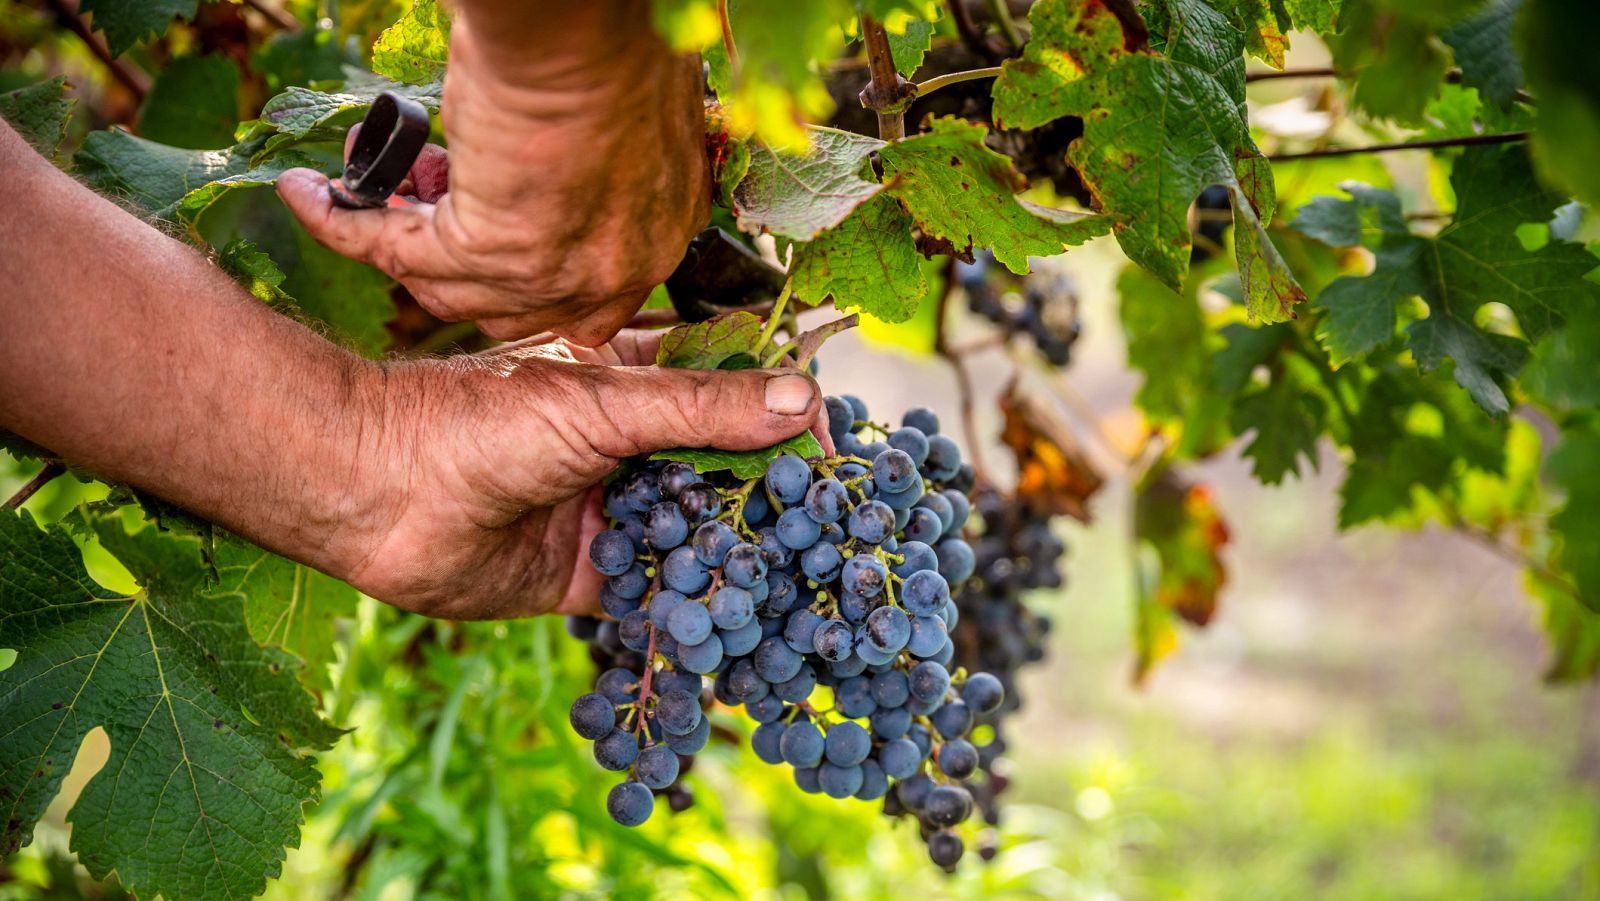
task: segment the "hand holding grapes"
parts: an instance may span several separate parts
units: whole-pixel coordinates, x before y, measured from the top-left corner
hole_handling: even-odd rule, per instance
[[[447,320],[474,320],[489,335],[509,340],[547,329],[583,345],[603,342],[625,325],[654,286],[666,279],[709,214],[709,174],[704,151],[701,66],[697,58],[675,55],[652,33],[648,2],[616,0],[584,4],[534,4],[509,0],[475,0],[457,5],[441,114],[450,149],[449,192],[436,198],[421,189],[423,203],[351,211],[332,206],[325,177],[310,169],[289,170],[278,181],[279,194],[314,237],[339,253],[370,263],[402,281],[428,310]],[[442,153],[432,147],[414,169],[432,176],[442,170]]]

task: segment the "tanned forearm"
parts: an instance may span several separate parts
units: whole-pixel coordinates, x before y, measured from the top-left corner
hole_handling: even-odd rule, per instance
[[[341,349],[248,295],[199,251],[149,226],[54,168],[0,121],[0,170],[7,177],[7,204],[0,226],[0,425],[109,480],[135,484],[272,549],[337,573],[356,551],[346,523],[371,521],[370,492],[356,490],[372,478],[377,455],[363,452],[382,440],[377,396],[383,380],[379,367]]]

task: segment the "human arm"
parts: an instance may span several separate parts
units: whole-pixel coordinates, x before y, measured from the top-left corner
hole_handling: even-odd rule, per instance
[[[581,540],[601,526],[589,489],[623,457],[680,444],[752,449],[793,436],[813,422],[821,404],[812,381],[796,373],[662,371],[646,365],[649,339],[632,334],[580,363],[569,353],[537,349],[473,358],[382,363],[360,359],[252,298],[198,251],[150,227],[55,169],[0,122],[0,167],[10,187],[7,215],[0,217],[0,307],[0,425],[107,479],[137,485],[285,556],[345,579],[375,597],[411,610],[460,619],[524,615],[593,601],[596,585],[586,567],[576,566]]]

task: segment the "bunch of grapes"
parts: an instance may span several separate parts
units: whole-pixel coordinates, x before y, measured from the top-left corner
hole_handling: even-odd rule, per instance
[[[837,798],[893,799],[891,812],[910,811],[919,816],[932,860],[947,868],[960,861],[965,844],[954,828],[969,817],[975,802],[963,782],[981,768],[981,752],[967,739],[976,720],[999,712],[1005,701],[1000,678],[951,665],[959,651],[951,636],[962,615],[950,596],[972,575],[979,559],[963,536],[974,473],[930,410],[913,409],[898,430],[873,423],[859,398],[825,399],[836,455],[818,461],[778,455],[762,477],[742,482],[725,473],[700,474],[682,462],[638,461],[608,488],[604,504],[612,526],[590,544],[591,561],[608,578],[599,601],[610,622],[579,627],[612,665],[572,707],[571,722],[576,732],[591,741],[600,766],[629,775],[609,793],[607,810],[618,823],[635,826],[651,816],[654,792],[672,790],[687,757],[703,747],[710,733],[701,678],[712,678],[711,697],[754,718],[753,751],[766,763],[790,765],[799,788]]]
[[[1021,698],[1015,682],[1020,669],[1044,659],[1050,620],[1029,607],[1023,599],[1029,591],[1058,588],[1064,583],[1059,565],[1066,547],[1051,529],[1051,517],[988,486],[978,491],[974,505],[982,530],[974,539],[975,573],[954,598],[961,615],[955,638],[958,666],[994,674],[1003,686],[1004,698],[999,708],[982,720],[994,730],[991,740],[979,747],[980,769],[970,788],[986,821],[993,827],[999,820],[998,798],[1008,784],[1001,755],[1005,751],[1004,719],[1020,708]],[[981,849],[988,856],[990,845]]]
[[[979,254],[972,263],[957,263],[957,280],[967,294],[969,309],[996,325],[1007,336],[1027,334],[1043,357],[1055,366],[1066,366],[1070,361],[1072,348],[1081,332],[1076,292],[1066,275],[1035,272],[1020,278],[996,264],[992,256],[986,251]]]

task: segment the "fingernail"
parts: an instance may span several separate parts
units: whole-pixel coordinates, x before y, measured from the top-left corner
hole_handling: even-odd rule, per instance
[[[765,403],[768,410],[773,413],[783,415],[796,415],[804,413],[810,405],[814,395],[812,383],[806,377],[796,374],[789,374],[770,378],[765,385]]]

